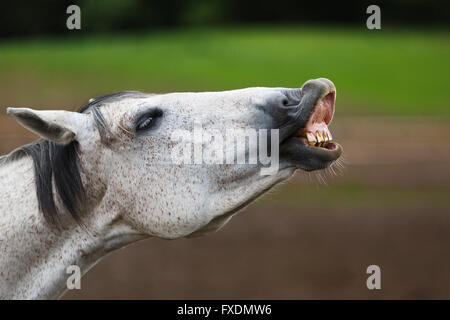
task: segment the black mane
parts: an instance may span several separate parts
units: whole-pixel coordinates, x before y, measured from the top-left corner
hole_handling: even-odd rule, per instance
[[[63,205],[74,219],[81,224],[81,217],[85,209],[87,197],[80,174],[78,151],[78,142],[73,141],[65,145],[47,140],[38,140],[38,141],[22,146],[18,148],[9,154],[0,158],[0,162],[7,162],[16,160],[25,156],[29,156],[33,159],[35,178],[36,192],[40,211],[42,212],[47,222],[53,225],[60,226],[60,211],[57,207],[55,201],[53,185],[55,186],[55,193],[59,198]],[[84,114],[91,111],[103,143],[107,140],[106,135],[110,133],[105,121],[99,109],[103,104],[129,97],[143,95],[143,93],[132,91],[125,91],[111,94],[92,99],[85,106],[77,111]]]

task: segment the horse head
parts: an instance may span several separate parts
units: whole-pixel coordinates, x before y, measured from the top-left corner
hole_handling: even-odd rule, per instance
[[[48,163],[35,166],[39,205],[48,219],[65,210],[81,221],[89,220],[89,212],[96,208],[104,207],[100,221],[108,226],[117,222],[129,232],[165,238],[175,238],[200,235],[220,228],[239,210],[278,183],[291,177],[297,169],[309,171],[323,169],[332,165],[341,155],[342,147],[333,141],[328,126],[333,116],[336,91],[332,81],[322,78],[308,81],[300,88],[250,88],[219,92],[148,94],[137,92],[123,92],[93,99],[78,112],[55,110],[40,111],[26,108],[8,108],[8,112],[22,125],[41,136],[48,144]],[[46,176],[40,173],[47,165],[53,170]],[[53,195],[53,183],[58,199],[52,199]]]

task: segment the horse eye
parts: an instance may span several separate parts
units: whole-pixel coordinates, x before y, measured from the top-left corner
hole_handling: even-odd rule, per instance
[[[146,118],[145,118],[141,121],[138,124],[136,129],[139,131],[145,130],[149,128],[153,124],[154,120],[153,117],[148,117]]]
[[[158,121],[157,120],[162,117],[163,113],[163,111],[162,110],[158,108],[154,108],[140,115],[135,122],[135,128],[136,132],[139,132],[147,130],[156,125]]]

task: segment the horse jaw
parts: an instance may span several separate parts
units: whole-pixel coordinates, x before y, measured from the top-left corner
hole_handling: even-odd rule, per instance
[[[218,192],[212,195],[208,205],[207,213],[211,218],[206,224],[187,236],[188,237],[199,237],[219,230],[229,222],[233,216],[242,210],[262,196],[276,185],[292,177],[294,173],[295,169],[291,168],[286,168],[281,170],[275,175],[255,177],[249,181],[244,185],[231,186],[227,192]],[[225,198],[229,200],[226,201],[222,200]]]

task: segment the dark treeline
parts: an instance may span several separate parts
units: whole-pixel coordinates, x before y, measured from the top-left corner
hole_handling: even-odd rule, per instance
[[[66,33],[67,7],[74,3],[81,7],[82,31],[87,32],[108,32],[141,30],[196,25],[213,25],[257,23],[292,23],[364,24],[367,16],[365,10],[369,4],[376,4],[381,7],[382,23],[386,25],[396,25],[434,27],[448,27],[450,20],[450,1],[446,0],[339,1],[335,0],[306,1],[296,0],[266,0],[254,1],[232,0],[162,0],[158,1],[130,0],[45,0],[39,1],[11,0],[3,0],[1,4],[0,19],[0,37],[55,35]]]

